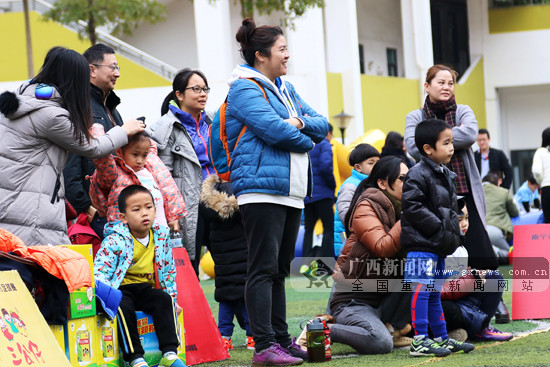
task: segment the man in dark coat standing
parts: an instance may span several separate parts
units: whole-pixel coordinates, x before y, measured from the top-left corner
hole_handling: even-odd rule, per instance
[[[120,99],[113,91],[117,80],[120,76],[118,63],[113,49],[106,45],[99,43],[87,49],[83,55],[88,61],[90,65],[91,99],[93,122],[101,124],[106,132],[115,126],[124,124],[116,108],[120,103]],[[90,178],[95,171],[95,167],[91,159],[70,153],[64,171],[64,177],[67,199],[73,206],[79,214],[85,212],[92,227],[99,237],[103,239],[103,228],[107,220],[98,216],[89,196]]]
[[[477,141],[479,148],[474,154],[476,164],[480,173],[480,177],[484,177],[491,171],[499,171],[503,177],[503,179],[501,187],[508,189],[510,189],[513,179],[513,172],[509,161],[503,151],[490,147],[490,135],[487,129],[479,129]]]

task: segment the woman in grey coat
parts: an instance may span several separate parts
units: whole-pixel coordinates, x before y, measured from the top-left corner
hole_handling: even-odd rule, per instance
[[[470,255],[469,264],[472,268],[487,269],[496,269],[497,263],[487,232],[485,218],[486,210],[484,193],[471,146],[476,141],[478,133],[478,123],[472,110],[468,105],[456,105],[454,93],[454,87],[457,77],[456,71],[444,65],[434,65],[428,70],[424,85],[427,96],[423,107],[408,114],[406,118],[405,139],[407,150],[417,160],[421,157],[415,143],[415,129],[419,122],[431,118],[436,118],[445,121],[452,126],[453,142],[455,153],[448,167],[458,175],[455,183],[458,195],[464,196],[470,217],[470,228],[466,235],[465,244]]]
[[[202,182],[209,175],[213,173],[207,153],[208,129],[207,116],[204,110],[208,97],[209,87],[205,75],[200,71],[187,68],[178,72],[173,81],[173,91],[169,93],[165,99],[161,108],[162,117],[147,128],[147,132],[158,144],[158,155],[170,171],[184,199],[188,215],[180,221],[184,246],[197,271],[198,261],[200,253],[196,254],[197,246],[202,246],[208,238],[206,225],[199,215],[199,201]]]
[[[38,75],[22,85],[14,92],[5,92],[0,95],[0,131],[0,173],[0,228],[7,230],[21,238],[26,245],[50,244],[57,245],[70,243],[67,233],[65,210],[63,170],[69,152],[94,158],[109,154],[127,143],[127,136],[144,130],[144,125],[140,121],[130,120],[121,127],[114,128],[102,138],[93,139],[88,131],[92,123],[90,100],[89,65],[85,58],[75,51],[60,47],[54,47],[48,53]]]

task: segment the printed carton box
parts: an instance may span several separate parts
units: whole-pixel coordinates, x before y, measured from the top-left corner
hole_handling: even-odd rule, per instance
[[[96,346],[98,346],[96,355],[97,367],[118,367],[119,365],[123,365],[122,361],[122,356],[119,352],[117,324],[116,318],[113,320],[109,320],[106,316],[101,315],[96,318],[96,330],[95,334],[96,342]]]
[[[140,311],[136,311],[138,330],[141,342],[145,352],[144,357],[150,367],[156,367],[162,356],[159,350],[158,340],[156,334],[152,316]],[[186,359],[185,354],[184,327],[183,320],[183,314],[180,314],[178,318],[178,332],[181,343],[178,349],[178,355],[185,363]]]
[[[67,335],[68,355],[71,366],[76,367],[97,367],[96,359],[97,359],[96,355],[99,350],[96,340],[97,328],[97,316],[91,316],[93,317],[88,317],[69,320],[65,327],[65,332]]]
[[[56,340],[64,354],[69,358],[68,351],[67,335],[65,333],[64,329],[64,325],[49,325],[49,327],[53,334]]]
[[[68,248],[84,256],[88,262],[90,266],[92,285],[92,287],[82,287],[70,293],[69,306],[69,318],[73,319],[92,316],[96,315],[95,287],[93,272],[93,254],[91,245],[64,245],[63,247]]]

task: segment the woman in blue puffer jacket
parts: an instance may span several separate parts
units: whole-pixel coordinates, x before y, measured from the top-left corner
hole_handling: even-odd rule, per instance
[[[249,249],[245,299],[254,338],[256,343],[253,362],[268,365],[296,364],[308,356],[289,336],[286,316],[285,277],[289,275],[291,262],[294,254],[304,197],[311,192],[311,173],[308,152],[325,137],[328,131],[328,121],[304,102],[296,92],[291,84],[282,80],[281,76],[286,75],[289,56],[285,39],[280,27],[266,26],[257,27],[252,19],[244,19],[236,37],[246,64],[237,66],[234,70],[227,99],[226,128],[229,147],[233,150],[231,158],[231,177],[232,187],[240,208]]]

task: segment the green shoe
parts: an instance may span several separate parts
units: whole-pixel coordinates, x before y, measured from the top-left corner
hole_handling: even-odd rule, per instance
[[[158,367],[187,367],[183,362],[176,354],[172,352],[168,352],[163,356],[158,365]]]
[[[451,338],[447,338],[446,340],[442,341],[438,340],[441,338],[437,338],[436,337],[435,342],[439,344],[441,347],[449,349],[452,353],[468,353],[474,349],[475,348],[473,344],[458,341]]]
[[[415,337],[410,347],[410,356],[422,356],[443,357],[447,356],[451,354],[450,350],[441,346],[433,340],[427,337]]]

